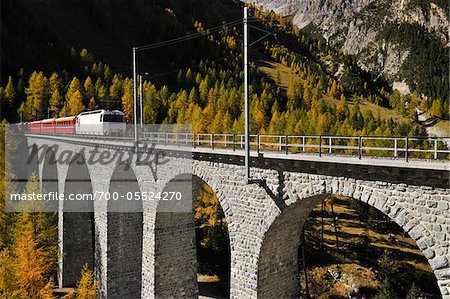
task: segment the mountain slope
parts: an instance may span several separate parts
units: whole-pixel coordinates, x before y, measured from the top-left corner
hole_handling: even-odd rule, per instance
[[[205,28],[216,26],[225,21],[235,20],[241,16],[238,5],[228,0],[218,0],[211,4],[206,0],[188,1],[137,0],[131,1],[116,0],[3,0],[1,9],[2,69],[1,82],[5,83],[9,75],[15,75],[23,66],[26,74],[37,69],[47,72],[66,70],[74,74],[81,71],[71,66],[78,63],[70,60],[72,46],[79,53],[84,47],[96,58],[109,65],[113,70],[127,75],[131,75],[131,48],[135,46],[154,43],[196,32],[192,22],[199,19]],[[197,41],[196,43],[184,43],[182,48],[168,47],[158,51],[150,51],[141,56],[141,66],[152,73],[168,71],[168,67],[184,66],[200,58],[214,58],[215,50],[209,50],[210,46]]]
[[[329,42],[340,47],[348,53],[357,57],[360,66],[377,74],[383,76],[391,82],[400,81],[407,81],[411,91],[415,90],[426,95],[436,98],[448,98],[448,51],[449,41],[448,30],[449,26],[448,7],[448,2],[439,0],[432,1],[402,0],[387,1],[383,0],[274,0],[246,1],[261,6],[266,10],[272,10],[276,13],[288,17],[298,27],[319,32]],[[435,89],[424,86],[425,82],[415,82],[425,80],[432,77]],[[412,64],[419,62],[420,68],[414,69]],[[432,66],[429,70],[422,62]],[[413,76],[412,73],[418,73],[419,76]]]

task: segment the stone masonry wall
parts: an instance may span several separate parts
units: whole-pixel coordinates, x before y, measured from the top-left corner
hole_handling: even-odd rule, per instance
[[[211,187],[218,197],[228,224],[231,253],[231,288],[230,293],[232,298],[267,298],[296,296],[298,285],[296,277],[298,236],[302,226],[312,208],[327,194],[338,194],[352,197],[375,207],[390,217],[412,237],[429,261],[436,275],[443,297],[450,299],[450,207],[450,189],[427,187],[399,183],[389,184],[389,176],[385,173],[386,181],[361,180],[353,177],[352,172],[345,176],[333,176],[332,171],[328,174],[311,174],[307,168],[292,169],[288,171],[279,168],[277,161],[268,160],[264,168],[252,168],[252,177],[259,180],[257,184],[243,185],[244,167],[238,163],[215,162],[200,158],[192,162],[192,167],[177,167],[175,157],[172,164],[162,165],[158,171],[158,182],[157,186],[147,167],[133,164],[132,168],[141,191],[160,190],[176,177],[182,174],[193,174]],[[153,298],[168,295],[191,297],[196,294],[195,245],[193,236],[194,229],[189,217],[159,217],[157,202],[149,202],[143,215],[142,238],[141,298]],[[95,274],[100,283],[101,297],[110,297],[110,286],[116,282],[111,280],[121,265],[113,264],[108,255],[120,240],[108,242],[108,216],[104,203],[95,202]],[[115,167],[88,165],[93,191],[108,191]],[[63,189],[67,168],[58,166],[59,191]],[[70,233],[65,231],[60,220],[60,242]],[[124,223],[118,227],[125,230],[130,229],[129,224]],[[170,259],[170,250],[181,258]],[[123,284],[133,278],[121,277]],[[64,267],[61,267],[60,280],[64,275]],[[77,150],[77,146],[71,145],[70,149]],[[64,257],[59,262],[64,265]],[[170,235],[178,237],[169,239]]]
[[[278,246],[278,250],[285,250],[292,247],[292,238],[288,230],[278,229],[278,222],[283,223],[284,227],[300,227],[316,203],[315,196],[323,194],[337,194],[351,197],[364,202],[376,208],[386,214],[408,233],[425,255],[434,271],[444,298],[449,298],[450,284],[450,269],[449,265],[450,255],[449,239],[450,223],[450,193],[448,189],[435,189],[430,187],[410,186],[402,184],[392,184],[385,182],[362,181],[341,177],[324,176],[290,172],[284,174],[285,194],[284,198],[289,206],[284,212],[277,211],[266,218],[269,226],[264,226],[266,235],[259,263],[261,273],[269,273],[277,270],[280,264],[287,265],[293,265],[297,259],[297,252],[291,251],[290,259],[285,255],[275,255],[264,247]],[[285,275],[259,276],[258,298],[271,298],[272,290],[276,289],[280,292],[290,289],[290,295],[294,294],[295,286],[289,286],[288,271],[285,271]],[[313,202],[305,213],[297,212],[297,218],[290,216],[292,210],[308,203]],[[276,238],[272,236],[271,230],[278,232]],[[271,266],[267,268],[268,262]]]

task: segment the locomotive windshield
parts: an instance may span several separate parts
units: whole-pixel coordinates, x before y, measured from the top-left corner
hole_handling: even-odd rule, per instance
[[[103,122],[116,122],[123,123],[124,121],[124,117],[123,115],[111,114],[104,114],[103,117]]]

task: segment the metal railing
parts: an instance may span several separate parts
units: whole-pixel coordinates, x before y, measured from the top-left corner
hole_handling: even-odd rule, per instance
[[[364,156],[377,156],[409,159],[410,158],[436,159],[450,159],[450,151],[447,146],[450,142],[450,137],[392,137],[370,136],[339,136],[317,135],[259,135],[250,135],[250,148],[258,153],[271,152],[277,152],[286,154],[307,153],[316,153],[320,156],[324,154],[341,154],[356,155],[360,158]],[[244,149],[245,143],[245,136],[241,134],[188,133],[144,132],[142,140],[152,143],[170,145],[188,145],[195,148],[226,149],[239,150]]]
[[[349,155],[361,158],[365,156],[376,157],[387,157],[403,159],[407,161],[411,158],[423,159],[450,160],[450,151],[447,146],[450,142],[450,137],[393,137],[371,136],[339,136],[317,135],[285,135],[255,134],[250,136],[250,149],[260,154],[269,153],[281,153],[287,155],[306,153],[321,155]],[[166,132],[141,132],[139,138],[140,142],[154,143],[160,145],[181,147],[186,146],[197,148],[208,148],[212,150],[220,149],[243,150],[245,145],[245,134],[186,133]],[[102,135],[57,133],[52,135],[73,137],[98,141],[99,139],[120,142],[133,142],[132,136],[108,136]]]

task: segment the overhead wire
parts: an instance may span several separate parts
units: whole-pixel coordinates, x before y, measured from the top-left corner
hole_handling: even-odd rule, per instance
[[[242,19],[238,19],[233,21],[222,24],[218,26],[206,29],[205,30],[204,32],[199,32],[187,35],[172,39],[168,40],[147,45],[140,46],[136,47],[136,51],[141,51],[158,48],[178,43],[194,39],[210,34],[217,32],[223,29],[224,27],[235,26],[243,22],[243,20]]]
[[[204,32],[199,32],[175,38],[168,40],[147,45],[140,46],[136,47],[136,51],[143,51],[162,47],[186,41],[195,39],[203,36],[215,33],[221,30],[225,27],[235,26],[241,23],[243,23],[243,19],[237,19],[211,28],[205,29]],[[178,69],[171,71],[160,73],[155,74],[150,76],[145,76],[150,79],[171,74],[176,73],[182,70],[190,68],[196,68],[200,66],[198,65],[194,66],[190,66]],[[249,45],[250,46],[254,45],[260,41],[271,35],[277,38],[276,34],[267,30],[251,25],[248,26],[267,34],[258,39]],[[259,21],[261,20],[252,17],[247,20],[252,21]],[[216,62],[225,60],[227,58],[220,58],[212,61]],[[250,52],[254,52],[251,49]],[[257,48],[253,50],[258,50]]]
[[[238,19],[213,27],[204,30],[204,32],[198,32],[164,41],[158,42],[151,44],[139,46],[135,47],[136,51],[143,51],[162,47],[182,42],[194,39],[210,34],[217,32],[223,29],[224,27],[235,26],[243,22],[243,19]],[[248,26],[252,28],[275,36],[277,35],[272,32],[252,25],[251,25]],[[252,17],[247,20],[250,22],[257,21],[261,22],[263,20],[256,18]]]

